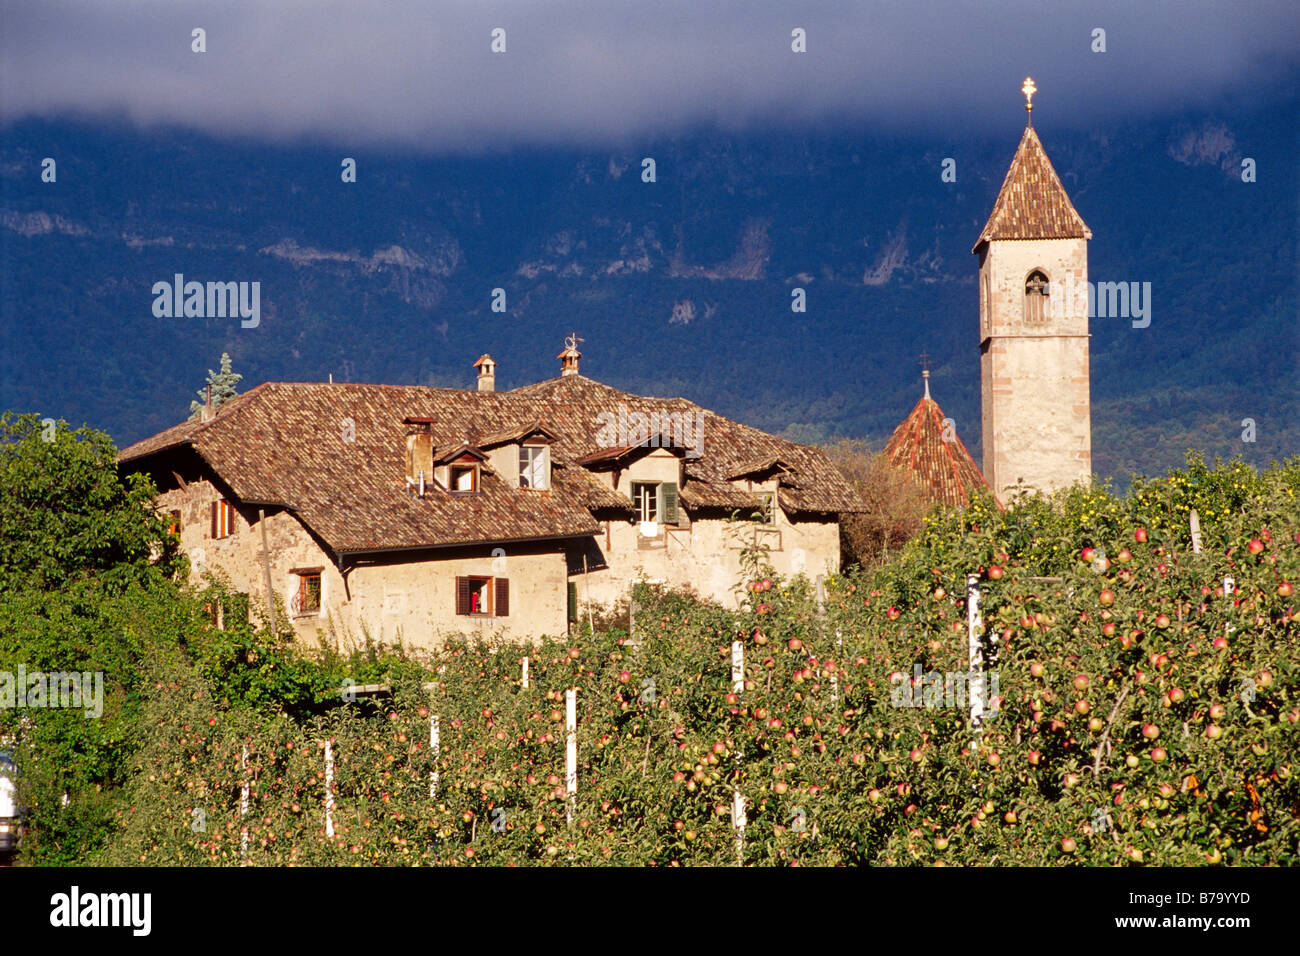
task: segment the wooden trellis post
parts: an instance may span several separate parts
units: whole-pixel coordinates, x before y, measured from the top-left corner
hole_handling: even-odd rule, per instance
[[[978,575],[968,574],[967,579],[968,644],[969,672],[970,724],[977,739],[971,742],[971,750],[976,749],[979,737],[982,733],[985,687],[983,642],[980,630],[982,623],[979,606],[980,602],[980,592],[978,586]]]
[[[571,824],[576,797],[578,776],[577,765],[576,710],[576,689],[571,688],[566,691],[566,786],[568,795],[567,800],[567,822]]]
[[[241,866],[246,866],[249,843],[249,833],[244,818],[249,814],[251,792],[248,776],[247,764],[248,760],[248,747],[244,746],[241,753],[240,769],[243,780],[241,787],[240,807],[241,829]]]
[[[747,820],[745,799],[737,783],[733,788],[732,819],[735,835],[737,866],[743,866],[745,833]],[[734,640],[732,644],[731,671],[733,694],[743,694],[745,688],[744,665],[744,649],[742,640]],[[739,770],[740,754],[738,750],[734,758]]]
[[[333,819],[334,802],[333,798],[334,776],[334,762],[332,746],[332,740],[326,740],[324,750],[325,772],[325,796],[324,800],[326,836],[332,838],[336,835]]]

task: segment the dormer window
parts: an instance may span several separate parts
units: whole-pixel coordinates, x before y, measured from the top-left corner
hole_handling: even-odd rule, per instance
[[[1040,271],[1033,271],[1026,280],[1024,304],[1024,321],[1028,324],[1036,324],[1044,322],[1048,314],[1048,305],[1049,285],[1047,277]]]
[[[544,445],[521,445],[519,452],[519,487],[524,489],[545,490],[549,488],[549,460],[548,447]]]
[[[451,493],[460,494],[471,494],[479,492],[479,467],[477,463],[471,464],[452,464],[449,468],[449,485]]]

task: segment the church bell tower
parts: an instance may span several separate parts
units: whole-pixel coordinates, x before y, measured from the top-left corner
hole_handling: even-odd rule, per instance
[[[980,325],[983,474],[1003,503],[1018,481],[1046,493],[1091,478],[1087,241],[1093,236],[1072,204],[1032,125],[1032,97],[1036,90],[1031,79],[1025,79],[1027,125],[991,214],[972,252],[979,256]]]

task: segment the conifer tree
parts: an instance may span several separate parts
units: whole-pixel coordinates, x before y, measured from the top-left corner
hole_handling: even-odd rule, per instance
[[[209,369],[205,387],[198,390],[200,401],[191,401],[191,419],[199,417],[202,412],[207,395],[207,386],[211,386],[211,399],[214,412],[237,395],[236,386],[243,376],[232,371],[229,353],[222,353],[219,373]]]

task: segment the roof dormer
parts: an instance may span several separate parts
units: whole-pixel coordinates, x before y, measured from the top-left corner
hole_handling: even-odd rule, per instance
[[[466,441],[442,451],[436,451],[433,463],[435,481],[451,495],[472,495],[481,493],[482,474],[484,465],[488,458],[487,454]]]
[[[551,471],[552,463],[551,444],[558,440],[558,436],[545,427],[541,420],[511,428],[479,438],[476,446],[488,451],[491,468],[508,483],[514,481],[514,487],[527,490],[549,490],[551,486]]]

